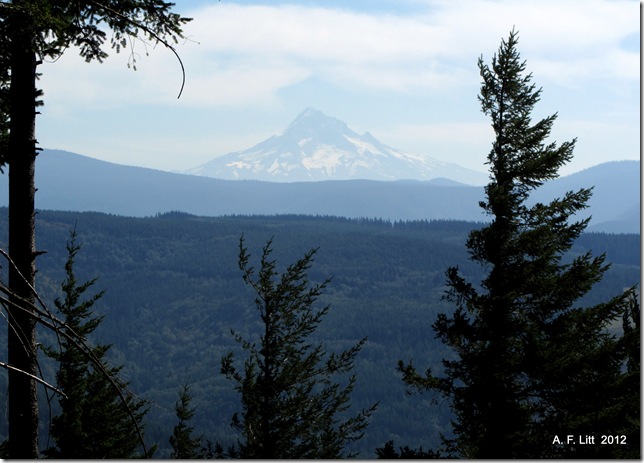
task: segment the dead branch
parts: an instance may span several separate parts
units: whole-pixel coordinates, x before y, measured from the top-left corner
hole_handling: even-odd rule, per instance
[[[105,5],[93,0],[90,0],[89,2],[111,14],[120,18],[145,32],[167,48],[175,55],[180,65],[182,73],[182,82],[177,99],[180,99],[185,85],[186,76],[184,64],[175,48],[166,40],[161,37],[147,26],[138,22],[123,14]]]

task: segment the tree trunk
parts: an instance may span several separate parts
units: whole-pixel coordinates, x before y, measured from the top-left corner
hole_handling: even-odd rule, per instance
[[[33,291],[35,275],[35,169],[36,147],[35,130],[36,108],[36,73],[37,61],[32,44],[33,38],[29,32],[29,18],[17,13],[11,29],[11,58],[9,159],[9,255],[17,267],[10,266],[9,287],[15,294],[11,302],[25,307],[23,300],[34,303],[35,299]],[[9,370],[9,457],[14,458],[38,458],[38,408],[36,382],[26,374]],[[37,359],[34,318],[30,314],[28,308],[9,307],[8,360],[10,365],[32,375],[37,375]]]

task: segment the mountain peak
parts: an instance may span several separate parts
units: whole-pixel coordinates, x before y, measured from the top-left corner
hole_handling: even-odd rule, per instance
[[[328,116],[321,111],[311,107],[308,107],[297,116],[291,124],[291,125],[295,124],[308,123],[306,124],[328,121],[334,121],[341,122],[336,119]]]
[[[467,184],[484,184],[488,178],[485,173],[473,171],[428,157],[406,153],[384,145],[368,132],[361,135],[350,129],[345,122],[329,116],[316,109],[309,107],[299,114],[280,135],[274,136],[248,149],[221,156],[186,173],[226,179],[250,179],[282,182],[361,179],[378,180],[399,180],[403,179],[428,180],[438,177],[444,177]]]
[[[308,107],[298,115],[294,121],[295,122],[302,119],[317,118],[325,118],[329,117],[327,116],[321,111],[311,107]]]
[[[321,111],[310,107],[306,109],[295,118],[283,133],[284,136],[294,137],[302,137],[302,138],[314,136],[323,138],[333,134],[351,132],[351,131],[345,123],[335,118],[326,115]]]

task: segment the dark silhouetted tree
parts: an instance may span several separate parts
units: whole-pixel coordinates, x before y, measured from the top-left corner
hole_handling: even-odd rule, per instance
[[[633,289],[605,303],[584,309],[577,303],[607,271],[604,255],[593,257],[591,253],[570,257],[568,251],[591,219],[574,221],[574,214],[586,207],[591,189],[569,192],[547,204],[527,204],[530,193],[558,175],[558,170],[572,158],[575,140],[558,145],[547,142],[556,114],[532,123],[531,114],[542,90],[536,89],[517,50],[518,36],[513,30],[488,66],[480,59],[478,64],[483,81],[479,98],[483,112],[491,118],[495,139],[487,162],[490,167],[490,183],[485,187],[486,199],[480,205],[492,219],[490,224],[470,233],[467,244],[471,259],[481,264],[488,272],[481,282],[468,282],[456,267],[448,269],[446,298],[457,306],[453,313],[440,315],[433,326],[438,338],[454,350],[455,358],[443,361],[444,371],[438,375],[429,370],[421,376],[412,364],[398,364],[405,382],[413,388],[436,391],[450,400],[454,416],[453,425],[454,439],[443,439],[449,455],[467,458],[607,457],[614,455],[618,446],[586,445],[553,445],[554,436],[581,435],[618,434],[625,421],[618,413],[625,399],[619,386],[626,367],[626,353],[620,346],[620,334],[611,329],[626,311]]]
[[[123,459],[139,456],[138,450],[141,445],[142,420],[145,414],[144,402],[128,394],[124,403],[108,377],[117,378],[121,367],[110,367],[105,358],[110,346],[100,344],[92,348],[94,359],[100,362],[101,368],[97,368],[84,352],[80,350],[77,342],[63,337],[60,350],[52,348],[45,349],[47,354],[59,362],[59,368],[56,375],[57,387],[64,395],[59,399],[61,412],[51,420],[50,434],[56,445],[46,450],[47,456],[59,459]],[[72,231],[67,247],[68,257],[65,266],[66,278],[61,287],[64,297],[55,299],[55,305],[66,323],[65,329],[85,340],[100,324],[103,318],[92,315],[92,306],[104,295],[103,291],[85,298],[87,291],[95,284],[96,278],[81,284],[77,281],[74,268],[76,256],[81,248],[76,242],[76,233]],[[119,381],[117,385],[125,391],[126,384]]]
[[[330,308],[313,309],[313,305],[329,282],[311,286],[307,276],[316,250],[311,251],[279,275],[276,268],[276,261],[270,259],[272,250],[270,240],[263,249],[259,272],[249,265],[249,256],[242,237],[239,249],[239,263],[244,282],[252,288],[256,295],[255,304],[261,319],[262,330],[257,340],[247,340],[238,335],[234,335],[247,355],[242,370],[235,368],[232,352],[222,359],[222,373],[234,381],[236,390],[241,394],[242,412],[233,416],[233,426],[242,434],[238,444],[238,455],[242,458],[315,458],[336,459],[344,457],[346,445],[361,438],[376,405],[349,417],[350,399],[356,380],[354,373],[348,379],[343,378],[353,370],[354,360],[364,343],[364,339],[345,352],[328,354],[321,343],[314,342],[309,339]]]
[[[620,458],[641,459],[641,427],[640,423],[641,411],[641,314],[638,293],[632,293],[629,298],[627,309],[622,321],[623,336],[620,340],[620,345],[626,358],[626,366],[624,374],[620,375],[615,386],[624,400],[619,400],[616,408],[613,412],[617,417],[617,436],[625,436],[624,443],[617,446],[612,457]]]
[[[37,255],[35,239],[35,161],[38,150],[36,136],[36,114],[42,93],[36,87],[39,65],[45,58],[57,58],[71,46],[77,46],[85,59],[102,61],[107,55],[104,45],[108,35],[106,29],[111,31],[110,46],[118,52],[128,44],[128,40],[149,40],[172,48],[168,42],[182,36],[182,25],[188,20],[170,11],[174,4],[159,0],[125,0],[117,2],[102,0],[89,0],[81,2],[69,0],[14,0],[0,2],[0,59],[3,65],[1,78],[9,80],[7,91],[2,87],[2,110],[6,111],[0,119],[0,123],[8,125],[8,136],[0,135],[0,162],[8,164],[9,190],[9,253],[14,264],[9,269],[10,303],[7,307],[8,320],[9,410],[9,454],[11,458],[38,458],[38,409],[36,379],[38,372],[35,333],[36,317],[32,308],[36,300],[34,288]]]
[[[435,452],[431,450],[426,451],[421,447],[418,449],[411,449],[407,446],[399,448],[397,452],[395,448],[394,443],[391,439],[390,441],[386,442],[384,446],[376,449],[376,454],[378,459],[435,459],[440,458],[440,452]]]
[[[189,424],[195,413],[195,409],[190,407],[192,397],[190,393],[188,384],[184,384],[179,392],[179,399],[175,405],[175,412],[179,421],[174,427],[172,436],[170,436],[169,441],[172,447],[171,459],[202,459],[212,457],[213,452],[209,452],[209,446],[203,446],[203,436],[193,437],[194,427]]]

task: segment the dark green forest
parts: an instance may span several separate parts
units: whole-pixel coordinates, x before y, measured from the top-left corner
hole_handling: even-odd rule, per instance
[[[237,264],[238,239],[243,234],[250,253],[257,255],[267,240],[273,238],[274,256],[280,265],[295,261],[312,248],[319,248],[308,277],[313,283],[332,279],[318,302],[331,308],[315,334],[332,351],[341,351],[368,337],[356,360],[357,381],[352,404],[356,411],[380,401],[362,440],[353,449],[363,458],[375,458],[375,449],[391,440],[402,446],[430,448],[438,446],[440,432],[449,433],[450,408],[443,400],[433,405],[431,394],[408,395],[396,367],[398,360],[411,361],[440,372],[441,360],[452,355],[435,337],[431,326],[440,312],[449,313],[454,307],[441,299],[445,289],[447,267],[456,266],[470,281],[480,281],[483,271],[469,260],[464,244],[468,233],[482,224],[454,221],[397,222],[306,216],[237,216],[206,218],[175,212],[142,219],[94,213],[39,211],[37,218],[37,248],[47,252],[38,258],[37,290],[52,308],[63,278],[68,231],[75,227],[82,249],[76,258],[76,271],[81,281],[99,277],[96,288],[107,290],[94,309],[106,318],[93,335],[93,342],[113,345],[110,352],[114,364],[123,365],[122,375],[133,392],[152,403],[145,419],[146,442],[157,445],[156,459],[170,456],[169,437],[176,422],[174,406],[182,385],[189,383],[195,413],[192,424],[207,439],[229,445],[237,437],[230,425],[232,414],[239,409],[239,398],[219,370],[221,357],[228,352],[240,352],[230,329],[246,337],[260,328],[253,307],[253,295],[244,285]],[[640,282],[640,236],[587,233],[580,236],[567,259],[591,250],[595,254],[605,253],[612,266],[605,276],[579,304],[594,304],[608,299]],[[6,247],[7,210],[0,210],[0,246]],[[47,443],[47,405],[42,403],[41,447]],[[6,371],[0,371],[0,401],[6,402],[7,382]],[[44,359],[45,377],[54,380],[55,368]],[[6,439],[6,420],[0,421],[0,441]],[[46,346],[56,341],[41,334],[39,341]],[[6,350],[6,330],[1,330],[0,345]]]

